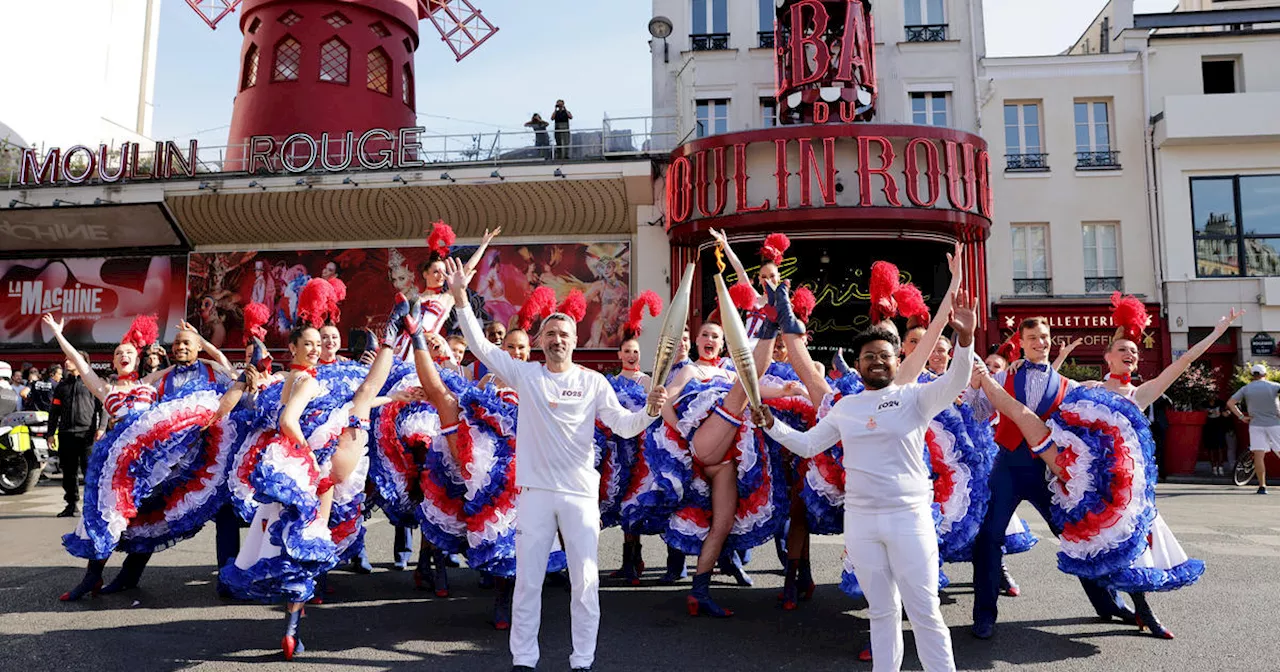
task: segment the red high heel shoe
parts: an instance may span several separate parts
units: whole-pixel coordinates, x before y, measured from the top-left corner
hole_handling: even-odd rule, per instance
[[[103,587],[103,582],[100,577],[94,584],[86,589],[82,586],[78,586],[62,594],[59,598],[60,601],[67,602],[77,601],[87,593],[93,598],[98,598]]]

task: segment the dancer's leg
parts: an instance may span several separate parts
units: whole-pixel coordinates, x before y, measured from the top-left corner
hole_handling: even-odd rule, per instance
[[[712,511],[711,525],[698,557],[696,572],[700,574],[710,572],[714,569],[723,549],[723,545],[732,529],[736,512],[738,498],[736,465],[731,462],[706,467],[705,472],[711,489]]]
[[[783,340],[787,347],[789,358],[793,368],[808,392],[812,404],[817,408],[827,394],[831,394],[833,390],[824,376],[818,373],[808,350],[804,334],[782,334]]]

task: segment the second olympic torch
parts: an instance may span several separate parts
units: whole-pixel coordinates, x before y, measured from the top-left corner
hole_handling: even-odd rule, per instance
[[[694,263],[689,263],[685,268],[678,290],[665,311],[662,327],[659,334],[650,386],[664,384],[674,363],[675,352],[687,323],[694,269]],[[653,417],[661,413],[661,408],[647,405],[646,412]]]
[[[751,409],[759,409],[762,404],[759,381],[754,362],[753,350],[747,331],[728,290],[722,274],[725,269],[721,251],[718,247],[715,251],[720,273],[716,274],[714,281],[716,286],[723,332],[729,354],[737,370],[738,380],[742,384]]]

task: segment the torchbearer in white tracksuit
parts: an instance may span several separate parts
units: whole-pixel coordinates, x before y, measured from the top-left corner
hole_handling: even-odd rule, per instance
[[[593,435],[597,418],[621,438],[636,436],[656,420],[643,409],[631,413],[623,408],[603,374],[575,365],[571,359],[577,340],[576,321],[560,312],[545,318],[538,338],[546,359],[545,363],[517,361],[486,339],[464,293],[473,273],[451,258],[446,261],[449,287],[456,301],[456,317],[463,334],[478,359],[519,394],[516,448],[516,483],[520,490],[517,507],[516,544],[517,569],[509,644],[516,670],[536,668],[539,657],[538,641],[543,579],[558,529],[563,537],[572,587],[571,616],[573,635],[572,670],[589,670],[593,662],[600,614],[598,594],[599,474],[594,467]],[[649,395],[649,407],[661,407],[666,397],[664,388],[656,385]]]
[[[900,669],[903,656],[901,610],[904,605],[915,634],[917,653],[926,672],[955,671],[949,631],[941,616],[938,594],[938,548],[931,508],[933,494],[928,467],[924,461],[926,424],[964,391],[971,375],[973,336],[976,320],[972,299],[960,293],[954,296],[950,323],[956,334],[956,353],[945,375],[929,384],[896,385],[899,344],[895,334],[875,327],[855,338],[856,367],[867,389],[863,393],[843,397],[815,427],[802,433],[774,420],[766,407],[752,413],[757,424],[790,451],[805,458],[814,456],[842,441],[846,476],[844,531],[846,548],[868,602],[875,672]]]

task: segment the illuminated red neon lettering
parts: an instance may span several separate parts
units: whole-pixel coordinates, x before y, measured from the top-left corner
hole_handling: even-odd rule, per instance
[[[702,217],[713,217],[721,215],[725,210],[728,198],[727,191],[728,179],[726,165],[725,148],[721,146],[712,149],[715,165],[716,181],[715,179],[716,204],[713,209],[708,206],[708,197],[711,186],[707,173],[707,151],[697,153],[694,158],[695,174],[694,180],[698,210]]]
[[[916,207],[933,207],[941,195],[940,180],[941,171],[939,161],[939,153],[937,147],[931,140],[924,138],[914,138],[905,146],[905,171],[907,179],[906,192],[908,199]],[[924,173],[926,177],[928,198],[922,199],[919,193],[919,177],[921,173],[919,166],[919,150],[922,146],[925,151],[925,159],[926,163]]]
[[[829,18],[825,8],[819,0],[802,0],[791,7],[791,40],[790,40],[792,88],[799,87],[821,80],[826,74],[830,64],[830,55],[828,46],[822,39],[826,32]],[[806,37],[804,14],[807,8],[810,12],[811,28]],[[815,60],[812,72],[808,72],[808,59],[809,55]],[[812,54],[808,54],[808,48],[812,48]]]
[[[898,188],[895,179],[890,171],[894,161],[895,156],[892,145],[888,139],[882,136],[864,136],[858,138],[858,167],[860,198],[860,205],[864,207],[873,205],[871,193],[871,176],[874,174],[882,176],[884,180],[883,191],[889,204],[896,207],[902,206],[898,196]],[[880,146],[881,168],[871,168],[870,144],[874,142]]]
[[[734,177],[735,187],[735,213],[755,212],[768,210],[771,202],[766,198],[760,206],[747,207],[747,186],[748,178],[746,170],[746,151],[747,143],[739,143],[734,145],[734,153],[735,173]]]
[[[799,138],[800,170],[800,204],[804,207],[812,206],[811,191],[811,175],[815,176],[825,206],[836,205],[835,178],[835,137],[827,137],[822,139],[824,156],[821,176],[814,175],[819,170],[811,139],[807,138]]]

